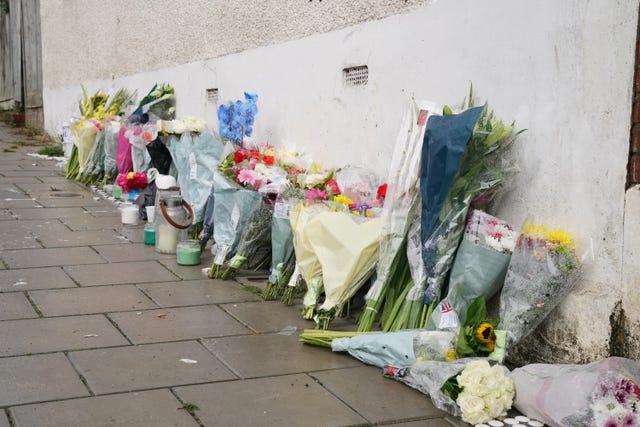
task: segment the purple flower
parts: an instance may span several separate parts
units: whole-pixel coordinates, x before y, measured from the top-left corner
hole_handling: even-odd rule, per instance
[[[611,417],[604,423],[603,427],[620,427],[620,426],[617,419],[613,417]]]
[[[638,427],[638,426],[635,414],[631,413],[629,413],[623,418],[622,423],[621,425],[625,427]]]

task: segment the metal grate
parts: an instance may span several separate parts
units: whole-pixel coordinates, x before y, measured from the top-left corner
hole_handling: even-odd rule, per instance
[[[343,75],[344,81],[347,86],[365,86],[368,82],[368,68],[365,64],[361,66],[349,67],[343,69]]]
[[[210,89],[206,89],[207,101],[215,103],[217,103],[219,99],[219,89],[217,88],[208,88]]]

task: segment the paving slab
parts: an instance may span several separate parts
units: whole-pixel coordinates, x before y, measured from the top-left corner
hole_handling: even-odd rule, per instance
[[[79,314],[90,314],[132,310],[153,309],[159,307],[133,285],[117,285],[115,286],[105,286],[82,288],[50,290],[31,291],[29,294],[44,316],[59,316]]]
[[[104,217],[98,218],[93,216],[86,212],[86,214],[82,216],[63,217],[59,220],[73,231],[100,230],[108,230],[117,229],[121,224],[119,217]]]
[[[16,218],[21,220],[30,219],[51,219],[71,217],[79,217],[90,216],[89,212],[80,207],[72,207],[68,208],[43,208],[21,209],[10,209],[10,210]]]
[[[152,282],[175,281],[176,276],[154,261],[142,261],[140,262],[125,262],[109,264],[81,265],[66,266],[65,270],[67,274],[82,286],[94,286],[116,284],[127,284]]]
[[[22,227],[11,228],[7,227],[0,227],[4,229],[0,231],[2,237],[0,240],[0,251],[3,250],[29,249],[42,248],[42,246],[30,232]],[[17,221],[2,221],[0,225],[1,226],[7,223],[11,224]]]
[[[371,422],[377,424],[397,420],[410,420],[422,417],[436,418],[445,416],[445,413],[437,409],[425,395],[395,380],[383,377],[379,368],[368,366],[319,372],[309,374],[316,379],[333,394]],[[367,390],[366,394],[361,392]]]
[[[15,220],[15,219],[12,214],[8,209],[0,209],[0,220]]]
[[[32,176],[14,177],[6,177],[2,176],[4,177],[0,177],[0,183],[18,183],[16,184],[23,183],[42,183],[42,181],[37,178]],[[3,153],[4,157],[5,153]]]
[[[103,204],[99,206],[86,206],[85,209],[92,215],[96,217],[112,217],[114,216],[121,217],[120,213],[115,205]]]
[[[107,261],[102,257],[89,248],[83,247],[72,247],[70,248],[25,249],[17,250],[8,250],[1,252],[0,257],[12,268],[22,268],[87,264],[93,264],[106,263]]]
[[[354,358],[340,353],[334,353],[327,349],[310,346],[298,342],[299,333],[287,334],[271,334],[249,335],[202,340],[205,346],[239,375],[243,378],[252,378],[315,371],[320,370],[362,366],[361,362]]]
[[[262,333],[271,332],[279,332],[285,328],[299,330],[315,328],[315,323],[311,320],[306,320],[302,318],[300,313],[301,305],[288,306],[283,304],[279,299],[275,301],[249,302],[245,303],[223,304],[221,307],[256,332]]]
[[[11,178],[14,177],[59,177],[60,175],[58,172],[46,169],[40,169],[38,170],[28,170],[30,171],[22,170],[3,170],[2,173],[3,176]]]
[[[126,243],[128,244],[116,245],[94,245],[93,248],[105,258],[113,263],[128,261],[143,261],[161,259],[177,258],[175,254],[163,254],[156,252],[154,247],[150,245],[146,245],[142,243]]]
[[[131,242],[134,243],[144,243],[144,227],[142,224],[135,226],[126,226],[121,224],[120,218],[112,217],[104,217],[102,218],[95,218],[101,220],[111,220],[114,224],[113,229],[115,229],[117,233],[121,235]],[[149,245],[150,248],[154,248],[154,245]]]
[[[186,266],[177,264],[177,260],[174,258],[161,259],[157,260],[168,269],[184,280],[195,280],[207,278],[207,273],[212,263],[213,258],[209,251],[207,251],[201,255],[201,262],[199,265],[191,266]],[[207,269],[207,272],[202,270]]]
[[[63,232],[52,230],[43,230],[35,233],[41,244],[46,248],[62,247],[85,246],[95,245],[95,243],[106,244],[118,244],[129,243],[125,237],[119,235],[113,230],[70,231],[68,229]]]
[[[19,188],[15,184],[11,183],[0,183],[0,199],[31,199],[31,197],[26,194]]]
[[[385,426],[408,427],[452,427],[451,423],[442,418],[437,418],[433,419],[427,419],[418,421],[404,422],[385,424]],[[464,425],[469,426],[469,423]]]
[[[160,307],[172,307],[213,304],[227,302],[258,301],[259,297],[246,291],[242,286],[234,282],[208,279],[198,280],[142,284],[137,286],[141,289],[153,299]]]
[[[99,200],[94,200],[93,196],[85,197],[47,197],[40,195],[34,195],[37,202],[41,205],[47,208],[79,207],[96,207],[103,206],[103,203]]]
[[[13,232],[32,235],[36,235],[42,231],[49,230],[52,232],[62,232],[69,231],[69,228],[64,225],[58,218],[44,218],[42,219],[28,220],[24,219],[11,221],[0,222],[0,233],[4,234]]]
[[[104,315],[88,315],[67,317],[18,320],[9,320],[0,322],[0,356],[11,356],[25,354],[49,352],[125,345],[130,344],[108,320]]]
[[[224,336],[252,333],[251,331],[216,306],[198,306],[134,312],[126,312],[110,314],[110,318],[115,322],[132,343],[137,344]]]
[[[0,294],[0,320],[6,320],[30,318],[36,318],[38,316],[25,295],[22,293],[7,293],[5,294]]]
[[[38,176],[38,178],[41,182],[46,183],[65,183],[70,181],[64,177],[63,173],[59,173],[61,174],[55,174],[47,176]]]
[[[10,413],[14,421],[15,427],[111,427],[115,426],[138,427],[198,427],[198,423],[183,409],[181,404],[169,390],[155,390],[149,391],[76,399],[32,405],[28,405],[11,408]]]
[[[9,292],[30,290],[37,289],[69,288],[77,287],[71,278],[59,267],[47,267],[45,268],[37,268],[0,271],[0,292]]]
[[[4,198],[0,199],[0,208],[13,209],[38,208],[42,208],[40,204],[36,203],[38,202],[33,199],[29,198],[19,198],[14,197],[10,198]]]
[[[195,341],[140,345],[105,349],[71,352],[69,356],[76,368],[85,378],[90,389],[96,394],[100,394],[193,384],[237,379],[237,377],[199,343]]]
[[[11,426],[5,412],[0,412],[0,427],[11,427]]]
[[[16,186],[28,194],[35,194],[59,192],[76,192],[87,195],[92,194],[82,186],[72,181],[69,181],[57,183],[46,183],[36,180],[32,182],[15,182]]]
[[[200,409],[196,414],[206,426],[265,426],[286,425],[307,426],[329,426],[366,425],[366,420],[333,396],[307,375],[294,375],[182,387],[176,388],[175,392],[183,401],[195,403]]]
[[[90,394],[65,355],[61,353],[14,357],[0,358],[0,406],[4,407],[12,405],[87,396]]]

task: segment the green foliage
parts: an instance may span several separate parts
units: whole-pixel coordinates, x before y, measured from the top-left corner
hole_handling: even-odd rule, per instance
[[[48,156],[53,157],[60,157],[64,156],[64,152],[62,147],[58,145],[53,145],[55,146],[46,146],[39,149],[37,153],[39,154]]]

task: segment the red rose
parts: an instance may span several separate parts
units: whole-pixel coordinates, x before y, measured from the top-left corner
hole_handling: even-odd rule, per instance
[[[247,155],[243,152],[241,151],[236,151],[234,154],[234,161],[236,164],[240,163],[246,159],[247,159]]]
[[[378,187],[377,192],[377,199],[380,200],[384,200],[386,196],[387,189],[387,185],[386,183]]]
[[[273,166],[275,162],[275,157],[271,155],[265,155],[263,158],[264,163],[268,166]]]

